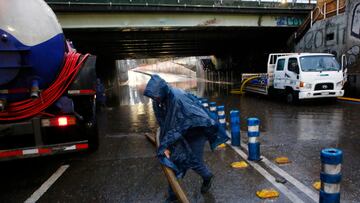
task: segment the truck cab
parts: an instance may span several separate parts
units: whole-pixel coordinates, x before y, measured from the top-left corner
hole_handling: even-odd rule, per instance
[[[307,99],[331,97],[338,97],[344,95],[343,84],[344,86],[344,76],[342,68],[336,60],[335,56],[331,54],[315,53],[298,53],[300,54],[295,54],[278,57],[276,63],[274,70],[273,89],[284,92],[286,95],[286,99],[289,103],[299,99]]]

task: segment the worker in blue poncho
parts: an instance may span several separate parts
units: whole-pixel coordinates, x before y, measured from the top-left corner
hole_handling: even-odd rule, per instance
[[[211,118],[208,111],[201,105],[196,97],[180,89],[171,87],[162,78],[157,75],[152,75],[150,80],[145,88],[144,95],[153,99],[153,107],[160,129],[159,146],[157,151],[157,155],[161,163],[172,169],[179,179],[183,177],[188,169],[192,169],[203,178],[203,183],[201,189],[201,193],[206,193],[210,188],[214,175],[204,163],[203,158],[203,152],[206,141],[209,141],[211,149],[215,149],[218,145],[227,141],[228,139],[224,130],[218,126],[218,122]],[[176,197],[170,187],[169,189],[169,196],[167,200],[174,201]]]

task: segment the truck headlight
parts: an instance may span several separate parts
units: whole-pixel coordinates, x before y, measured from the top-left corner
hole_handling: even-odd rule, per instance
[[[300,81],[299,87],[300,86],[302,88],[307,89],[311,89],[312,88],[312,84],[308,83],[307,83]]]
[[[305,84],[305,88],[307,89],[311,89],[312,88],[312,84]]]

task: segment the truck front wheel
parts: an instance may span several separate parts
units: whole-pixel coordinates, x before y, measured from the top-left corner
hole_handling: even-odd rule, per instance
[[[296,92],[292,91],[287,91],[286,98],[286,102],[290,104],[293,104],[298,102],[298,94]]]

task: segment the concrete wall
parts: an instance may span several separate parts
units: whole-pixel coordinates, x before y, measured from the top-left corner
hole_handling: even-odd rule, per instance
[[[118,83],[121,84],[122,84],[128,81],[128,71],[132,66],[136,66],[136,61],[134,60],[117,60],[116,63],[117,72],[118,76]]]
[[[317,52],[332,53],[340,57],[344,50],[346,46],[346,40],[347,18],[347,14],[344,13],[335,17],[332,17],[321,21],[317,21],[312,27],[304,36],[301,40],[295,47],[295,52]]]
[[[321,52],[332,53],[336,55],[339,61],[342,54],[346,54],[348,63],[349,73],[356,74],[360,73],[360,4],[360,0],[349,0],[347,4],[346,11],[345,13],[321,21],[317,21],[296,46],[295,49],[296,52]]]
[[[351,94],[360,95],[360,0],[348,0],[345,13],[324,20],[318,21],[312,27],[295,47],[295,52],[319,52],[332,53],[336,55],[340,63],[341,61],[341,55],[345,54],[347,59],[348,77],[348,89]]]
[[[347,8],[348,17],[347,42],[346,50],[345,54],[347,55],[348,60],[349,70],[351,73],[355,73],[359,74],[360,72],[360,0],[350,0],[350,4]]]

